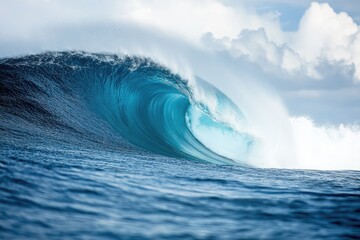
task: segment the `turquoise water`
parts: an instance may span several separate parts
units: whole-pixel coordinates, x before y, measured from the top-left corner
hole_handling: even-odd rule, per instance
[[[269,239],[356,238],[360,237],[360,176],[358,171],[328,171],[265,169],[252,167],[247,164],[247,157],[256,141],[250,134],[236,130],[219,118],[225,109],[233,114],[240,123],[246,120],[240,109],[218,90],[203,80],[199,80],[200,87],[219,103],[215,113],[205,103],[197,102],[192,90],[181,77],[148,59],[135,57],[75,52],[58,52],[0,60],[0,101],[1,107],[0,124],[0,239],[7,239],[164,239],[214,239],[263,238]]]

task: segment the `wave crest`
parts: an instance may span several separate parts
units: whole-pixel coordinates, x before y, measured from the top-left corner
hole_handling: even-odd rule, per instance
[[[235,129],[221,117],[230,113],[240,123],[246,120],[240,110],[228,97],[206,81],[196,78],[195,88],[189,86],[186,80],[173,73],[168,69],[146,58],[103,54],[92,54],[81,52],[56,52],[2,60],[1,65],[3,82],[10,92],[14,92],[14,79],[22,89],[26,89],[21,96],[17,93],[16,99],[26,99],[27,103],[39,106],[37,111],[31,113],[32,117],[44,114],[39,109],[47,109],[48,116],[53,116],[61,122],[67,122],[71,128],[79,131],[78,126],[87,125],[87,128],[96,128],[96,125],[90,125],[95,121],[85,117],[91,115],[86,113],[87,108],[111,125],[111,127],[127,141],[137,146],[155,153],[171,156],[216,163],[231,163],[238,162],[246,164],[246,160],[254,141],[251,136]],[[207,94],[200,102],[195,94],[200,91]],[[22,106],[17,111],[28,111]],[[22,117],[30,114],[22,112]]]

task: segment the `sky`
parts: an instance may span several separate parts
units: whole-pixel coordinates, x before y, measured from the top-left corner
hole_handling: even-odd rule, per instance
[[[168,52],[176,52],[172,60],[167,57],[159,57],[166,64],[179,66],[179,62],[190,62],[186,68],[192,68],[194,53],[216,55],[236,71],[247,71],[246,75],[261,82],[279,95],[290,114],[294,116],[306,116],[321,124],[358,124],[360,117],[360,4],[357,0],[337,1],[333,0],[323,1],[257,0],[251,1],[211,0],[196,1],[192,0],[174,1],[146,0],[74,0],[0,0],[0,57],[14,56],[53,50],[79,50],[134,53],[143,54],[172,55]]]
[[[93,52],[136,55],[149,57],[179,74],[193,84],[194,75],[207,80],[229,96],[245,114],[248,126],[242,126],[261,142],[261,155],[253,158],[264,162],[259,166],[300,168],[323,169],[360,169],[360,15],[360,4],[358,0],[299,1],[287,0],[264,0],[242,1],[219,0],[23,0],[0,0],[0,58],[54,51],[79,50]],[[226,120],[231,123],[231,116]]]

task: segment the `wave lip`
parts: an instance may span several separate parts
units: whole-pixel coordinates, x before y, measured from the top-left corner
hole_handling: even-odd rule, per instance
[[[211,115],[206,104],[196,102],[193,91],[181,77],[172,73],[167,69],[152,62],[148,59],[125,57],[114,72],[121,71],[121,74],[115,74],[115,78],[106,78],[98,79],[96,86],[100,86],[97,93],[96,108],[103,117],[123,136],[134,144],[154,152],[170,156],[191,158],[197,160],[204,160],[216,163],[233,163],[232,158],[222,154],[213,149],[222,149],[210,143],[209,138],[220,137],[219,141],[225,141],[226,133],[229,138],[233,135],[242,136],[225,124],[218,121]],[[230,99],[208,83],[202,80],[197,80],[198,85],[204,88],[211,88],[216,99],[230,105]],[[244,147],[245,151],[239,149],[235,150],[244,154],[251,143],[250,137],[243,137],[240,147]],[[227,141],[235,141],[235,139],[228,138]]]

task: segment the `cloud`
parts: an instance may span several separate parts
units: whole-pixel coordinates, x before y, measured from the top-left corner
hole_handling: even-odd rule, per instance
[[[13,1],[3,2],[0,11],[2,22],[0,23],[2,36],[26,37],[40,33],[44,27],[50,27],[55,25],[76,24],[90,22],[104,21],[117,22],[133,22],[144,26],[153,27],[168,33],[177,35],[182,38],[195,42],[199,41],[202,34],[207,32],[211,32],[217,37],[234,37],[243,29],[253,29],[264,28],[268,30],[270,36],[273,40],[280,41],[281,32],[281,28],[277,18],[278,14],[273,12],[269,12],[262,14],[258,14],[253,10],[240,7],[236,8],[228,6],[217,0],[205,0],[200,2],[192,0],[183,0],[179,5],[179,1],[173,0],[166,1],[156,0],[105,0],[100,2],[93,0],[86,1],[82,0],[76,2],[68,0],[15,0]]]
[[[203,51],[227,62],[228,71],[237,73],[240,85],[246,78],[267,84],[276,89],[293,114],[316,116],[316,121],[330,121],[337,115],[336,121],[354,122],[360,118],[360,112],[355,110],[348,114],[357,100],[352,93],[358,91],[359,82],[360,56],[359,49],[360,41],[359,28],[346,13],[337,13],[327,4],[312,3],[299,22],[299,28],[294,33],[282,30],[280,21],[281,13],[274,11],[257,12],[257,7],[268,1],[260,1],[259,5],[236,2],[217,0],[192,1],[188,0],[180,1],[140,0],[105,0],[100,2],[93,0],[16,0],[3,2],[0,11],[0,57],[50,50],[77,50],[119,52],[154,55],[164,63],[177,67],[178,62],[191,62],[193,68],[194,51]],[[333,89],[336,99],[343,104],[324,113],[323,109],[328,109],[327,103],[330,98],[326,92],[329,88]],[[193,69],[197,73],[210,80],[211,74]],[[316,91],[318,97],[306,96],[299,93]],[[308,106],[319,106],[315,110]],[[291,4],[287,0],[279,1]],[[199,57],[198,62],[204,61]]]
[[[301,53],[301,57],[311,64],[316,65],[318,61],[325,60],[331,63],[349,65],[353,65],[355,67],[354,80],[360,82],[360,63],[359,59],[360,39],[360,33],[359,28],[347,14],[343,12],[337,14],[328,4],[324,4],[312,3],[301,20],[299,29],[293,36],[293,41],[289,44],[296,52]]]
[[[155,0],[132,0],[105,0],[100,3],[94,0],[86,1],[82,0],[75,2],[67,0],[60,1],[54,0],[16,0],[3,3],[0,12],[1,18],[0,29],[1,41],[6,42],[39,38],[47,29],[59,26],[86,24],[109,21],[113,24],[127,22],[132,22],[140,25],[158,29],[163,32],[186,40],[200,47],[205,43],[210,50],[228,50],[234,57],[247,56],[250,61],[258,63],[267,68],[275,68],[280,74],[284,71],[318,79],[323,78],[323,73],[319,71],[318,67],[324,61],[337,65],[342,65],[348,69],[354,68],[353,78],[355,82],[360,82],[360,35],[359,26],[345,13],[337,13],[327,4],[312,3],[303,16],[299,24],[299,29],[295,32],[286,32],[282,30],[278,12],[270,11],[260,14],[255,10],[239,3],[235,6],[216,0],[207,0],[201,1],[185,0],[180,3],[174,0],[165,1]]]
[[[243,29],[253,29],[264,28],[268,29],[272,38],[279,40],[281,29],[277,18],[277,14],[270,12],[261,15],[249,10],[242,8],[235,8],[225,5],[221,2],[216,0],[206,0],[202,1],[184,0],[180,3],[175,0],[164,1],[156,0],[141,1],[122,1],[119,8],[117,19],[130,20],[144,25],[156,27],[168,32],[177,34],[185,38],[197,42],[203,33],[210,32],[217,37],[234,37]]]
[[[254,30],[243,29],[236,38],[217,38],[209,34],[204,35],[203,39],[204,43],[211,48],[217,45],[217,50],[221,44],[223,50],[228,50],[234,57],[247,56],[250,61],[260,64],[266,68],[269,66],[295,74],[300,74],[317,79],[323,78],[323,74],[318,67],[324,62],[342,66],[348,69],[354,68],[353,78],[355,83],[360,83],[360,28],[345,12],[337,13],[327,4],[321,4],[313,2],[305,13],[300,21],[299,28],[296,32],[282,32],[281,39],[286,39],[282,42],[277,42],[269,38],[269,29],[261,28]]]

